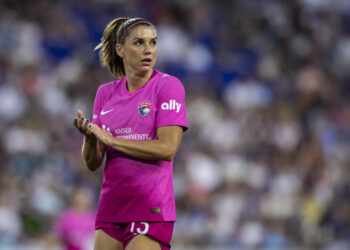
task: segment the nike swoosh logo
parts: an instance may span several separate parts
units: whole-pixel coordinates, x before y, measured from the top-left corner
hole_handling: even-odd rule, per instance
[[[113,111],[113,109],[111,110],[103,111],[102,109],[101,114],[102,115],[104,115],[108,113]]]

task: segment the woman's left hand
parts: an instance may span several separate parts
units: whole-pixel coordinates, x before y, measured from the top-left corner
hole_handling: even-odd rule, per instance
[[[97,125],[95,124],[89,123],[88,127],[88,131],[96,136],[97,139],[104,144],[108,145],[108,142],[111,137],[107,132],[102,129]]]

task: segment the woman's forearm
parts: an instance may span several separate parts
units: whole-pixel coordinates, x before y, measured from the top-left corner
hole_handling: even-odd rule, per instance
[[[133,141],[120,138],[116,138],[111,136],[106,140],[106,145],[111,147],[118,151],[119,151],[137,158],[143,159],[158,160],[172,161],[175,155],[177,148],[170,145],[160,140],[138,141]]]
[[[152,140],[140,141],[136,141],[130,140],[114,137],[106,132],[96,125],[92,124],[89,127],[89,131],[96,136],[96,138],[100,141],[102,145],[108,146],[116,150],[137,158],[143,159],[158,160],[172,161],[179,147],[181,140],[183,132],[182,128],[178,126],[169,126],[159,127],[157,130],[157,135],[158,139]]]
[[[84,136],[84,141],[82,149],[82,152],[83,158],[87,167],[92,171],[97,170],[95,169],[99,168],[102,163],[103,159],[103,156],[100,149],[98,141],[94,135],[86,136],[88,135]]]

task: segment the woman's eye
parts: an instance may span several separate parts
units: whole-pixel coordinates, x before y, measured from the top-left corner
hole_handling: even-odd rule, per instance
[[[140,45],[143,43],[141,41],[137,41],[136,43],[135,41],[135,45],[139,46]]]
[[[158,43],[155,41],[151,41],[151,45],[154,46]]]

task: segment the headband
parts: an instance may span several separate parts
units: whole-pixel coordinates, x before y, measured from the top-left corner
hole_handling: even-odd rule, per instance
[[[125,34],[126,34],[128,30],[129,30],[134,26],[138,24],[144,23],[147,24],[152,25],[151,23],[145,20],[141,20],[136,22],[132,24],[131,24],[125,28],[121,35],[120,36],[117,42],[117,43],[121,43],[120,42]]]

